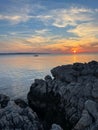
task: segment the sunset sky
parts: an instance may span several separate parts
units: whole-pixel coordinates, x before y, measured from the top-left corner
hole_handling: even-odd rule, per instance
[[[84,52],[98,52],[98,0],[0,0],[0,53],[5,52],[40,52],[61,53],[70,53],[75,52],[79,53]]]

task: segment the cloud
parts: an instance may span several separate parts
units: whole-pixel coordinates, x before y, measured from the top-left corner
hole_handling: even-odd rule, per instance
[[[25,44],[26,41],[22,39],[9,39],[11,40],[6,40],[1,42],[0,40],[0,52],[25,52],[32,51],[32,49],[28,41],[28,44]]]
[[[30,38],[26,39],[26,41],[31,43],[31,45],[40,46],[43,44],[47,44],[48,43],[50,39],[48,38],[47,38],[40,36],[33,36]]]
[[[75,26],[79,23],[77,22],[83,21],[81,22],[91,20],[93,19],[88,15],[84,14],[84,10],[82,9],[78,9],[74,8],[76,9],[71,8],[73,9],[70,9],[66,10],[68,9],[62,10],[56,10],[54,11],[54,15],[55,17],[56,15],[56,19],[54,16],[54,19],[53,25],[57,27],[65,27],[69,25],[71,26]]]
[[[97,12],[98,12],[98,8],[94,10],[96,11]]]
[[[38,52],[49,52],[58,53],[56,52],[62,53],[60,52],[66,53],[70,52],[74,49],[77,49],[79,53],[80,52],[87,52],[98,51],[98,22],[97,24],[98,19],[97,15],[98,11],[98,9],[81,8],[77,7],[63,8],[49,10],[39,5],[34,5],[32,8],[32,5],[25,4],[22,8],[18,7],[14,7],[8,12],[7,12],[0,14],[0,20],[6,20],[6,21],[11,23],[12,25],[26,22],[27,26],[27,28],[22,30],[21,28],[20,28],[16,30],[12,29],[13,33],[8,30],[10,32],[0,36],[0,37],[4,37],[9,36],[3,41],[5,42],[0,42],[0,51],[19,51]],[[37,23],[32,24],[34,19]],[[39,26],[44,29],[38,29]],[[40,10],[45,10],[41,12],[40,11]],[[27,22],[31,22],[30,24],[28,23]]]
[[[62,38],[56,38],[55,36],[53,37],[49,37],[35,36],[33,37],[32,37],[25,41],[28,44],[27,40],[28,41],[29,41],[31,45],[29,46],[31,46],[33,51],[36,50],[38,53],[38,51],[41,52],[45,52],[60,53],[71,53],[74,49],[77,50],[78,53],[87,52],[98,52],[98,39],[91,40],[91,39],[80,38],[80,39],[76,41],[75,39],[68,39],[60,37]],[[93,42],[94,41],[96,42]]]
[[[47,32],[48,34],[50,30],[48,29],[42,29],[40,30],[35,30],[35,34],[40,35],[46,35]]]
[[[6,37],[5,38],[9,35],[4,34],[0,34],[0,38]]]
[[[85,8],[81,7],[83,8],[79,7],[81,8],[77,7],[71,7],[70,11],[77,14],[78,13],[92,13],[93,11],[93,10],[89,8]]]
[[[22,15],[0,15],[0,20],[4,20],[9,21],[14,24],[17,24],[18,23],[27,21],[30,17],[29,17],[25,15],[20,16]]]
[[[94,42],[88,39],[87,40],[85,39],[81,39],[76,41],[75,39],[71,39],[61,38],[59,37],[58,39],[54,36],[55,37],[51,36],[53,37],[49,36],[48,37],[40,36],[36,36],[38,35],[30,37],[24,39],[20,38],[13,38],[8,40],[8,39],[3,42],[0,42],[0,52],[42,52],[59,53],[71,53],[74,49],[77,50],[78,53],[87,52],[98,52],[98,39],[94,40],[96,41]]]
[[[78,25],[76,25],[78,26],[73,29],[69,29],[67,32],[76,34],[77,35],[81,37],[89,37],[90,39],[94,37],[98,36],[98,23],[94,22],[89,23],[91,22],[87,23],[82,23]]]
[[[93,47],[97,47],[98,49],[98,41],[96,42],[90,43],[90,46]]]
[[[78,25],[79,22],[87,22],[93,20],[94,20],[95,13],[96,15],[98,11],[98,9],[92,9],[80,7],[81,8],[77,7],[73,7],[67,8],[56,9],[48,10],[43,6],[39,4],[34,4],[33,6],[29,4],[25,3],[24,2],[23,6],[20,4],[21,5],[20,8],[16,7],[11,8],[8,14],[7,15],[7,11],[5,14],[1,14],[0,16],[0,20],[7,20],[12,23],[17,24],[21,22],[26,22],[32,19],[36,19],[38,21],[42,21],[45,25],[49,26],[51,26],[49,25],[54,26],[58,28],[64,28],[70,25],[70,26],[74,26]],[[17,6],[19,3],[18,1],[18,3]]]
[[[10,5],[9,3],[8,6],[4,5],[3,6],[4,10],[3,8],[4,11],[1,13],[0,14],[0,20],[6,20],[6,21],[11,23],[12,24],[18,24],[22,22],[27,22],[31,19],[34,19],[35,17],[36,12],[39,10],[44,10],[45,8],[45,7],[39,4],[35,4],[35,2],[32,6],[29,2],[30,1],[19,0],[21,1],[11,1]]]
[[[0,20],[5,20],[11,23],[12,24],[17,24],[21,22],[25,22],[32,18],[32,16],[28,16],[28,15],[24,13],[25,14],[19,13],[21,14],[17,14],[13,15],[15,14],[7,15],[2,15],[1,13],[0,18]]]
[[[37,18],[46,24],[47,24],[47,23],[51,25],[59,28],[63,28],[69,25],[71,26],[75,26],[78,25],[79,22],[88,22],[94,19],[94,13],[97,13],[97,9],[90,9],[84,8],[70,7],[72,8],[60,9],[55,9],[50,11],[45,14],[40,15],[35,18]]]

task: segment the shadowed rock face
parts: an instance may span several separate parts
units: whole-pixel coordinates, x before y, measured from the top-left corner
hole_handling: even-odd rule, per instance
[[[64,111],[62,106],[61,108],[62,103],[61,101],[61,97],[59,93],[54,93],[56,92],[55,89],[59,86],[57,86],[59,82],[63,85],[64,84],[60,81],[56,81],[48,80],[48,81],[47,83],[47,78],[45,77],[46,80],[45,81],[41,79],[41,80],[36,79],[34,84],[31,85],[34,86],[30,88],[30,92],[28,94],[28,99],[30,107],[33,108],[34,112],[35,110],[43,122],[44,128],[46,130],[46,129],[49,130],[51,126],[51,124],[55,122],[55,123],[60,124],[67,127],[65,121],[66,121]],[[53,87],[54,85],[55,87],[55,88]]]
[[[98,62],[94,61],[85,64],[81,63],[75,63],[72,65],[67,65],[59,66],[51,70],[51,72],[54,78],[53,79],[49,76],[46,76],[44,80],[40,79],[36,79],[32,85],[28,94],[28,102],[31,108],[35,110],[40,116],[43,122],[45,130],[47,127],[47,130],[50,129],[52,124],[55,123],[59,124],[65,130],[71,130],[69,129],[78,130],[97,130],[98,128]]]

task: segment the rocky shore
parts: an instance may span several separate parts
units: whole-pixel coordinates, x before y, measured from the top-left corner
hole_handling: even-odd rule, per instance
[[[96,61],[92,61],[88,63],[76,63],[68,65],[59,66],[52,69],[51,72],[53,77],[52,77],[48,75],[43,79],[35,79],[34,83],[31,85],[30,90],[27,96],[28,102],[28,103],[20,99],[19,99],[12,101],[8,96],[0,94],[0,130],[98,130],[98,62]]]

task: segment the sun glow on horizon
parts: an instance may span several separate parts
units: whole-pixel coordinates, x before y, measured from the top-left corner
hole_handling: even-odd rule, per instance
[[[74,55],[77,51],[75,50],[73,51]]]
[[[72,49],[72,53],[75,54],[77,53],[77,50],[76,49]]]

